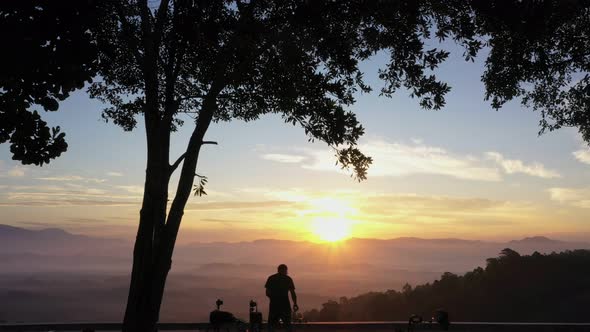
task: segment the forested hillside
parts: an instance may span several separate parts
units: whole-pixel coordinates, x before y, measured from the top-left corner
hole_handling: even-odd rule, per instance
[[[485,268],[478,267],[462,276],[446,272],[435,282],[413,287],[406,284],[401,291],[372,292],[351,298],[342,297],[338,302],[332,301],[323,304],[320,310],[315,309],[305,313],[305,318],[310,321],[361,321],[406,320],[412,314],[422,315],[425,319],[429,318],[436,309],[443,308],[449,312],[451,320],[460,321],[582,322],[588,321],[590,304],[590,250],[565,251],[561,253],[522,255],[509,248],[502,250],[498,258],[489,258]]]

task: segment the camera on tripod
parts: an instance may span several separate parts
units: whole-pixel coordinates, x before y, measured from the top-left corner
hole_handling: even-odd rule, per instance
[[[221,299],[217,299],[217,301],[215,302],[217,309],[211,312],[209,318],[211,325],[215,331],[219,331],[220,327],[226,324],[235,323],[237,320],[233,314],[229,312],[220,310],[221,306],[223,305],[223,301]]]
[[[251,326],[256,326],[260,327],[262,323],[263,320],[262,313],[258,311],[257,305],[257,301],[251,300],[249,304],[249,308],[250,316],[249,314],[250,320],[249,318]]]

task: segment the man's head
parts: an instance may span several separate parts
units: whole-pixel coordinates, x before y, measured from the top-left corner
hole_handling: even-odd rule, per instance
[[[278,273],[283,275],[287,275],[288,273],[288,269],[287,265],[284,264],[280,264],[277,269]]]

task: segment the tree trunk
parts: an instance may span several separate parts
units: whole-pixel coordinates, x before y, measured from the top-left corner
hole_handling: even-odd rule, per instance
[[[192,134],[187,147],[175,197],[171,205],[166,222],[165,226],[160,234],[159,243],[155,257],[156,257],[152,272],[152,280],[150,292],[151,304],[150,311],[156,319],[154,326],[157,321],[164,292],[167,275],[171,268],[173,253],[178,233],[184,212],[185,207],[190,195],[194,181],[194,176],[204,135],[212,119],[212,115],[216,107],[215,99],[207,99],[200,112],[202,112],[196,127]]]
[[[162,261],[159,257],[159,252],[162,245],[162,235],[165,231],[166,210],[168,194],[169,170],[167,152],[163,150],[168,148],[168,144],[149,144],[158,140],[148,140],[148,159],[143,199],[137,235],[133,255],[133,262],[128,299],[123,326],[123,331],[134,332],[145,331],[149,332],[154,331],[158,320],[161,296],[154,296],[153,290],[154,284],[165,282],[165,276],[163,281],[158,269]]]
[[[167,219],[168,187],[171,169],[169,162],[170,125],[174,114],[174,77],[167,77],[170,81],[166,88],[165,116],[161,117],[159,108],[158,47],[160,30],[152,32],[147,1],[143,1],[141,8],[142,41],[144,48],[144,56],[141,65],[144,73],[145,87],[145,102],[144,113],[148,151],[145,186],[138,230],[134,249],[130,288],[123,326],[123,332],[152,332],[156,330],[166,279],[171,266],[173,251],[186,203],[192,190],[197,162],[204,135],[212,120],[216,107],[216,98],[223,86],[220,82],[224,76],[222,72],[212,84],[211,89],[201,108],[197,124],[189,141],[175,197]],[[168,2],[161,1],[165,8]],[[165,9],[158,12],[165,13]]]
[[[173,204],[169,215],[174,222],[164,225],[165,218],[157,207],[162,199],[156,199],[146,191],[140,216],[140,222],[134,250],[133,264],[129,294],[123,327],[123,332],[155,331],[158,320],[167,277],[171,267],[173,251],[184,208],[189,195],[182,195],[183,204]],[[168,180],[159,186],[160,192],[167,192]],[[189,184],[184,179],[184,187],[192,188],[192,177]],[[146,189],[152,180],[146,178]],[[196,169],[196,156],[192,156],[194,163]],[[149,178],[149,172],[145,175]],[[151,231],[156,229],[160,231]]]
[[[132,274],[128,300],[123,327],[123,332],[151,332],[156,330],[156,324],[159,319],[159,314],[167,277],[171,268],[172,256],[179,228],[194,181],[194,176],[203,137],[211,120],[211,114],[200,120],[192,135],[188,145],[175,197],[166,220],[167,197],[170,169],[166,153],[148,153],[148,167],[146,173],[146,181],[138,231],[134,251]],[[159,157],[166,155],[166,162],[161,158],[156,158],[159,162],[150,162],[150,155],[155,155]],[[208,102],[209,112],[203,113],[212,113],[215,107],[214,103]],[[168,152],[168,142],[159,145]],[[148,138],[148,146],[151,144]]]

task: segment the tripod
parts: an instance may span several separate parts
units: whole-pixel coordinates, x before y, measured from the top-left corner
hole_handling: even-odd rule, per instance
[[[261,332],[262,330],[262,322],[263,320],[262,313],[258,311],[257,304],[254,300],[250,300],[250,306],[249,310],[250,314],[250,323],[249,332]]]

